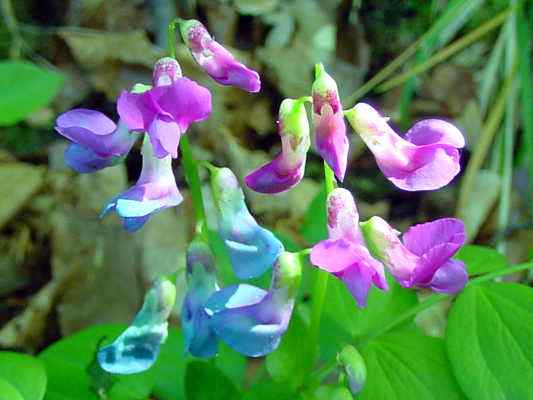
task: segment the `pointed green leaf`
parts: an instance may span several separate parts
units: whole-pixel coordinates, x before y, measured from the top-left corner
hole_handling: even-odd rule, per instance
[[[455,375],[462,388],[471,400],[533,399],[531,384],[533,380],[533,348],[530,341],[533,336],[533,289],[526,286],[513,283],[487,283],[470,286],[459,295],[451,310],[446,335],[446,346]]]

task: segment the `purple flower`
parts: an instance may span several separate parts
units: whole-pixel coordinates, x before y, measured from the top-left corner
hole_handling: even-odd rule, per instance
[[[348,140],[346,136],[346,128],[341,104],[336,83],[333,79],[325,70],[323,64],[316,64],[315,69],[315,80],[312,87],[313,109],[313,116],[315,128],[315,139],[317,151],[334,172],[339,181],[343,181],[346,169],[349,146]]]
[[[191,123],[205,120],[211,112],[211,94],[206,88],[187,78],[182,78],[178,63],[174,59],[164,58],[157,63],[154,72],[154,87],[141,93],[136,93],[124,91],[120,96],[117,103],[118,112],[124,122],[131,131],[146,131],[150,138],[156,157],[163,158],[170,154],[173,158],[177,158],[179,141],[181,135],[185,133]]]
[[[218,350],[218,340],[211,326],[210,317],[204,310],[204,306],[209,297],[215,292],[219,290],[217,282],[216,273],[213,257],[208,245],[199,238],[189,244],[187,251],[187,283],[188,289],[183,303],[181,315],[181,324],[183,332],[185,345],[185,350],[194,356],[199,357],[211,357],[216,355]]]
[[[157,280],[145,296],[142,308],[135,317],[131,325],[111,344],[100,349],[97,354],[97,358],[100,365],[104,370],[116,374],[129,374],[138,373],[146,370],[154,364],[157,358],[161,344],[166,340],[168,324],[167,320],[174,305],[176,297],[176,290],[175,285],[166,279]]]
[[[137,134],[130,134],[125,124],[119,120],[118,126],[110,119],[100,112],[87,109],[73,109],[62,114],[57,118],[55,128],[57,132],[72,142],[65,152],[65,163],[74,170],[81,173],[93,172],[118,163],[127,155],[137,138]]]
[[[143,163],[141,174],[137,182],[133,187],[112,199],[107,204],[100,215],[103,216],[114,209],[123,220],[124,228],[129,231],[135,231],[141,228],[151,215],[166,208],[175,206],[181,203],[182,197],[178,190],[172,168],[172,160],[170,156],[163,158],[159,158],[155,157],[149,141],[145,138],[142,149]]]
[[[236,60],[230,52],[212,38],[202,23],[196,20],[180,20],[179,26],[182,38],[185,43],[189,48],[193,57],[201,67],[209,76],[220,84],[238,87],[249,92],[259,92],[261,85],[260,78],[257,72],[248,68],[244,65]]]
[[[220,236],[229,254],[235,274],[242,279],[247,279],[259,276],[272,266],[278,257],[283,251],[283,245],[272,233],[258,224],[247,208],[243,192],[236,177],[230,169],[211,167],[211,187],[216,210]]]
[[[348,121],[373,153],[380,169],[393,184],[404,190],[413,191],[438,189],[446,185],[457,175],[460,170],[458,149],[464,146],[464,138],[459,130],[454,126],[446,121],[435,119],[422,120],[414,125],[403,138],[396,134],[388,124],[387,119],[381,116],[374,108],[364,103],[359,103],[353,108],[345,112]]]
[[[257,192],[271,194],[286,191],[298,184],[304,175],[307,152],[310,146],[309,129],[306,110],[304,104],[307,98],[295,99],[284,99],[280,106],[278,128],[281,137],[282,147],[281,153],[276,156],[273,160],[251,172],[245,177],[245,181],[248,187]]]
[[[213,294],[206,304],[205,311],[211,318],[211,324],[218,337],[239,353],[252,357],[258,357],[263,356],[275,350],[279,344],[282,336],[287,329],[294,305],[295,297],[298,291],[301,275],[301,265],[297,254],[285,252],[281,254],[274,268],[270,287],[267,291],[251,285],[243,284],[228,286]]]
[[[465,227],[462,221],[454,218],[445,218],[426,223],[413,226],[403,235],[403,245],[398,237],[398,233],[380,217],[374,217],[367,221],[360,224],[365,238],[373,255],[384,263],[399,283],[405,287],[412,287],[429,288],[437,292],[456,293],[464,287],[468,279],[463,261],[450,259],[466,241]]]
[[[359,228],[359,216],[355,202],[350,192],[345,189],[337,188],[329,194],[327,202],[328,225],[329,239],[320,242],[312,248],[310,259],[312,264],[332,274],[343,281],[360,307],[365,307],[369,290],[373,282],[381,290],[388,290],[388,286],[386,281],[382,264],[371,256]]]

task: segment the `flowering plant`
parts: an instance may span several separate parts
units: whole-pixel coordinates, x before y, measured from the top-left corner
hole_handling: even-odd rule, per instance
[[[374,379],[381,369],[379,354],[386,351],[392,365],[405,358],[406,348],[419,339],[424,352],[412,351],[418,357],[447,384],[441,398],[460,398],[463,394],[449,368],[440,368],[448,361],[438,344],[415,328],[414,316],[440,301],[456,299],[481,277],[470,280],[466,263],[458,256],[468,239],[464,222],[460,218],[446,217],[416,224],[400,231],[378,215],[361,222],[358,205],[359,197],[345,181],[353,173],[349,161],[350,143],[359,137],[374,157],[378,168],[396,190],[410,192],[437,190],[449,184],[461,172],[461,150],[465,145],[464,134],[453,124],[438,118],[420,120],[401,136],[375,107],[362,101],[344,110],[337,82],[322,63],[316,64],[313,84],[299,98],[285,98],[280,102],[277,122],[281,151],[264,165],[252,166],[242,181],[231,169],[194,158],[188,138],[194,136],[194,125],[210,118],[213,97],[210,90],[184,75],[176,57],[176,37],[180,37],[201,69],[217,83],[255,93],[261,90],[260,74],[237,60],[232,53],[214,39],[203,24],[196,20],[177,19],[169,26],[169,57],[162,58],[154,65],[151,85],[138,83],[121,93],[116,104],[119,119],[116,123],[98,111],[83,109],[69,110],[56,118],[56,131],[71,142],[64,155],[66,164],[78,173],[89,173],[117,165],[141,142],[142,170],[136,184],[103,204],[101,218],[115,210],[126,230],[134,233],[150,223],[150,216],[181,204],[183,198],[176,183],[172,162],[180,159],[191,195],[196,218],[194,236],[186,249],[186,287],[181,305],[176,303],[179,297],[178,272],[155,280],[133,322],[108,344],[98,346],[94,363],[109,374],[128,375],[157,369],[169,332],[173,308],[178,305],[181,335],[179,343],[186,357],[220,360],[225,348],[250,358],[266,357],[266,369],[288,393],[311,393],[310,398],[340,398],[320,386],[337,366],[340,371],[338,381],[341,395],[384,398]],[[319,206],[326,222],[327,235],[307,248],[295,248],[252,214],[247,203],[245,189],[270,197],[294,189],[304,178],[309,150],[315,152],[323,159],[325,199]],[[320,335],[331,335],[337,357],[323,349]],[[224,263],[230,266],[235,280],[228,284],[220,272]],[[324,325],[329,329],[346,328],[349,338],[337,338],[334,332],[325,332]],[[207,172],[209,183],[202,186],[201,172]],[[380,315],[372,314],[381,301]],[[412,370],[409,362],[401,368]]]

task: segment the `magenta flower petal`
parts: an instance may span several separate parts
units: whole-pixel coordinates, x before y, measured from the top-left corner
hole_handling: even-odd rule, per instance
[[[342,182],[344,178],[347,166],[347,162],[349,147],[349,142],[346,133],[346,128],[343,116],[341,112],[333,114],[329,105],[324,105],[321,110],[321,114],[314,117],[316,134],[315,138],[317,151],[330,167],[333,171],[338,180]]]
[[[450,259],[436,271],[429,285],[431,289],[437,292],[452,294],[456,293],[463,289],[468,280],[468,275],[464,263],[461,261]]]
[[[155,87],[151,90],[144,93],[143,94],[147,104],[156,104],[159,108],[159,112],[171,116],[184,132],[191,123],[202,121],[208,118],[211,111],[211,95],[208,89],[187,78],[179,78],[170,85]]]
[[[410,227],[403,235],[403,242],[408,249],[416,255],[421,256],[426,253],[432,248],[438,245],[449,243],[453,246],[452,252],[450,256],[456,252],[464,243],[466,239],[465,228],[464,224],[461,220],[454,218],[444,218],[438,220]]]
[[[309,129],[306,110],[304,105],[306,98],[296,100],[290,99],[285,99],[280,106],[278,128],[282,144],[282,151],[271,161],[248,174],[245,178],[245,183],[253,190],[258,192],[271,194],[286,191],[298,184],[304,175],[307,152],[310,146]]]
[[[131,93],[127,91],[123,91],[117,101],[117,111],[121,118],[131,131],[146,131],[153,120],[157,117],[159,109],[156,104],[145,100],[141,93]]]
[[[236,60],[230,52],[212,38],[202,23],[196,20],[182,20],[180,23],[180,30],[183,40],[190,50],[193,57],[204,71],[213,79],[223,85],[228,85],[238,87],[249,92],[259,92],[261,85],[259,74]]]
[[[359,217],[355,203],[350,192],[345,189],[337,188],[332,191],[328,197],[327,203],[329,239],[317,243],[311,250],[310,259],[312,264],[332,274],[343,281],[355,299],[359,307],[366,307],[366,299],[372,283],[382,290],[388,290],[388,287],[382,264],[371,256],[358,226]]]
[[[169,154],[174,158],[178,157],[177,151],[179,146],[180,134],[176,133],[181,131],[177,123],[171,120],[167,121],[162,118],[155,118],[150,125],[148,129],[148,134],[153,147],[155,156],[159,158],[163,158]]]
[[[315,80],[312,87],[313,110],[315,129],[315,140],[317,151],[334,172],[337,178],[342,182],[346,171],[349,144],[346,134],[346,128],[341,104],[336,83],[333,79],[325,70],[322,64],[315,65]]]
[[[411,164],[407,169],[392,167],[378,159],[378,165],[387,178],[399,188],[408,191],[433,190],[443,187],[447,184],[460,172],[459,153],[456,149],[446,145],[427,145],[414,149],[410,152]]]
[[[378,217],[373,217],[368,221],[361,224],[362,230],[373,256],[383,262],[402,286],[407,287],[428,287],[438,291],[452,293],[463,287],[468,278],[462,262],[457,262],[451,258],[459,249],[465,241],[464,224],[455,218],[446,218],[427,223],[414,226],[403,236],[403,244],[398,237],[396,231],[382,219]]]
[[[459,131],[452,125],[444,121],[432,119],[419,122],[408,133],[405,138],[401,138],[387,123],[387,119],[383,117],[372,107],[364,103],[360,103],[344,113],[353,128],[359,135],[374,155],[379,167],[386,177],[398,187],[404,190],[412,191],[437,189],[446,185],[459,173],[460,169],[458,148],[464,147],[464,139]]]
[[[178,63],[162,59],[156,65],[154,73],[154,82],[156,86],[140,93],[123,92],[117,102],[117,111],[130,130],[141,131],[146,131],[150,137],[157,158],[163,158],[170,154],[173,158],[177,158],[178,152],[178,146],[181,135],[185,133],[191,123],[197,122],[207,119],[211,111],[211,95],[208,89],[187,78],[182,78]]]
[[[465,139],[461,132],[452,124],[443,120],[435,119],[427,119],[418,122],[406,132],[405,137],[406,140],[416,145],[441,144],[447,144],[457,148],[461,148],[465,146]]]
[[[318,242],[312,249],[310,255],[310,260],[313,265],[317,266],[323,270],[334,274],[343,271],[353,265],[357,260],[354,250],[354,245],[351,243],[343,239],[334,240],[328,239]],[[334,253],[335,257],[331,257]]]
[[[272,161],[264,165],[249,173],[245,178],[246,185],[256,192],[270,194],[283,192],[293,187],[299,183],[303,177],[305,170],[305,160],[299,165],[294,168],[287,170],[284,166],[284,158],[282,154],[278,154]]]

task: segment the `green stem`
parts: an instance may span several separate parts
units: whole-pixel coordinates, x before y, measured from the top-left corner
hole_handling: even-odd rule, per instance
[[[176,18],[170,22],[167,29],[167,46],[169,54],[170,57],[176,59],[176,25],[180,18]]]
[[[189,187],[191,194],[196,223],[196,233],[202,235],[207,239],[208,228],[206,225],[206,216],[198,168],[199,163],[195,159],[192,152],[187,135],[183,135],[180,139],[180,147],[182,159],[182,164],[185,174],[185,178]],[[167,44],[170,57],[176,59],[176,25],[180,18],[176,18],[169,23],[167,33]]]
[[[191,193],[196,222],[196,232],[207,235],[206,217],[200,179],[198,169],[198,162],[194,159],[187,136],[183,135],[180,140],[180,147],[182,158],[182,165],[185,173],[185,177]]]
[[[443,300],[450,298],[452,296],[436,293],[428,296],[424,302],[420,303],[401,314],[388,324],[367,338],[359,344],[359,348],[379,337],[412,318],[422,311],[438,303]],[[517,273],[529,269],[533,269],[533,262],[529,262],[516,265],[512,267],[505,267],[475,278],[470,281],[467,285],[473,285],[483,283],[505,275]],[[318,383],[325,379],[337,366],[335,357],[325,363],[319,368],[311,373],[309,381]]]
[[[318,343],[321,318],[326,295],[329,275],[323,271],[318,271],[313,288],[312,295],[311,321],[310,332],[310,338],[312,345],[311,347],[313,354],[311,358],[313,364],[316,360],[316,355],[318,347]],[[330,167],[324,162],[324,182],[326,190],[326,195],[329,195],[336,185],[334,174]],[[312,363],[311,368],[314,367]]]

